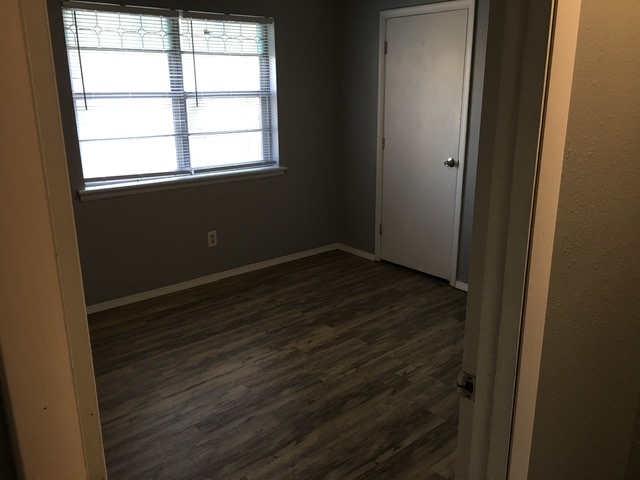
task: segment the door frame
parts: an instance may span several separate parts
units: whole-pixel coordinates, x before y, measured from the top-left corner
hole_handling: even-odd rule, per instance
[[[540,114],[542,107],[523,92],[514,94],[508,89],[500,90],[500,81],[509,70],[520,71],[522,66],[531,66],[534,74],[527,77],[529,81],[546,81],[545,75],[530,62],[547,53],[545,48],[551,26],[538,18],[541,5],[547,6],[556,1],[491,0],[489,47],[482,117],[481,146],[483,162],[478,171],[486,181],[476,194],[470,297],[474,298],[473,309],[480,322],[477,327],[502,346],[497,352],[491,349],[491,343],[480,342],[473,352],[465,350],[465,356],[485,354],[478,367],[487,372],[484,377],[494,377],[490,384],[482,385],[476,394],[490,390],[485,406],[493,406],[493,396],[513,395],[512,388],[501,388],[504,371],[517,364],[507,347],[520,332],[503,300],[522,305],[522,289],[526,287],[525,279],[516,275],[515,284],[508,288],[515,276],[503,265],[521,264],[522,256],[512,243],[507,253],[507,239],[490,232],[496,223],[507,223],[503,227],[510,233],[531,226],[502,210],[495,197],[508,196],[520,186],[524,197],[536,190],[529,175],[520,176],[521,170],[529,170],[520,161],[522,157],[499,147],[503,139],[516,139],[519,146],[528,137],[539,134],[539,126],[515,125],[512,119],[532,109]],[[69,237],[69,242],[55,241],[55,248],[43,253],[58,264],[63,278],[79,277],[78,252],[72,226],[73,211],[69,197],[67,172],[60,160],[64,155],[59,143],[62,134],[52,135],[44,133],[60,129],[55,96],[35,95],[33,107],[39,118],[57,118],[52,122],[38,122],[43,155],[43,167],[51,177],[45,182],[34,182],[36,194],[52,203],[48,217],[59,239]],[[511,415],[507,427],[495,425],[490,408],[479,408],[477,396],[475,405],[467,401],[472,416],[460,421],[473,422],[473,441],[463,449],[458,445],[458,454],[469,475],[456,477],[462,479],[504,478],[503,460],[507,460],[510,452],[498,447],[492,440],[510,438]],[[46,75],[30,75],[30,80],[36,80],[35,91],[55,90],[55,79],[50,61],[51,49],[45,10],[47,1],[16,0],[26,26],[25,45],[30,66]],[[46,297],[64,304],[64,325],[50,325],[51,330],[67,335],[69,327],[86,329],[86,317],[83,313],[83,295],[81,281],[63,281],[63,288],[46,290]],[[87,463],[97,466],[87,477],[102,478],[98,472],[105,471],[98,417],[94,418],[82,437]],[[84,376],[92,358],[85,338],[85,346],[75,353],[68,344],[68,353],[74,357],[74,365],[84,367],[74,374]],[[524,46],[511,44],[512,35],[519,30],[534,38],[523,55]],[[492,171],[503,167],[503,162],[518,168],[508,179],[497,179],[499,172]],[[60,437],[60,430],[43,427],[40,421],[42,439],[54,441]],[[42,459],[33,454],[22,459],[26,466],[35,468],[43,464]],[[91,410],[73,398],[65,396],[65,401],[72,401],[79,415]],[[51,380],[47,371],[35,371],[31,379],[35,382]],[[14,419],[14,427],[18,434],[31,433],[22,426],[24,418]],[[61,391],[75,396],[73,390],[60,386]],[[22,197],[15,194],[15,204],[19,205]],[[494,265],[496,257],[502,257],[501,265]],[[518,203],[526,206],[526,200],[521,197]],[[6,375],[21,375],[20,370]],[[88,383],[95,385],[88,375]],[[32,294],[31,290],[19,293]]]
[[[541,236],[550,241],[549,219],[539,216],[553,217],[557,208],[552,198],[555,183],[560,181],[562,151],[549,159],[549,142],[557,146],[560,127],[565,121],[570,96],[580,0],[492,0],[489,21],[485,84],[483,95],[482,116],[471,260],[471,273],[464,344],[463,370],[476,376],[475,401],[461,400],[458,433],[456,478],[467,480],[526,478],[532,426],[532,406],[535,402],[537,385],[529,372],[525,382],[520,379],[521,367],[539,364],[540,333],[526,327],[532,314],[546,308],[546,298],[538,294],[546,287],[540,271],[549,268],[551,256],[535,251]],[[560,32],[564,42],[553,43]],[[549,129],[549,118],[556,122]]]
[[[452,247],[452,253],[449,282],[452,286],[456,286],[462,209],[462,200],[466,159],[468,126],[474,28],[475,22],[475,0],[455,0],[381,11],[379,29],[378,92],[376,167],[376,204],[375,223],[376,227],[374,256],[376,261],[381,261],[382,231],[383,187],[383,160],[384,114],[386,67],[386,59],[385,46],[387,29],[386,24],[388,19],[459,10],[468,10],[467,35],[463,84],[463,94],[461,110],[461,126],[457,159],[458,163],[456,185]]]
[[[9,148],[24,150],[20,171],[19,188],[7,188],[9,203],[2,206],[19,213],[20,223],[15,224],[16,232],[30,231],[38,242],[24,241],[24,248],[16,249],[10,237],[0,239],[0,245],[18,256],[8,267],[8,272],[16,272],[16,277],[38,279],[30,282],[18,281],[8,287],[15,303],[3,319],[2,344],[14,346],[1,352],[4,374],[2,386],[18,476],[32,478],[80,478],[103,479],[107,477],[98,404],[69,179],[50,39],[47,0],[12,0],[7,7],[10,20],[23,37],[23,43],[18,45],[3,44],[0,48],[19,69],[13,69],[6,85],[27,85],[16,93],[24,108],[21,112],[0,112],[1,121],[11,122],[17,116],[21,125],[31,125],[9,143]],[[0,178],[1,189],[13,181],[10,168],[9,176]],[[26,142],[32,144],[32,150],[20,148]]]

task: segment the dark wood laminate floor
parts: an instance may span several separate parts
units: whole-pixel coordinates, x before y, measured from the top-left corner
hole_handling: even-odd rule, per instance
[[[455,378],[461,362],[465,294],[450,287],[447,283],[394,265],[370,262],[341,252],[332,252],[90,316],[90,326],[109,479],[400,479],[444,479],[453,477],[458,400],[455,391]]]

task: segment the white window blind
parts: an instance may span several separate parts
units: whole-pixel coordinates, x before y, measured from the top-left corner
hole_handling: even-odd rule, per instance
[[[143,179],[195,175],[215,171],[277,165],[275,58],[273,40],[273,25],[270,19],[227,16],[67,2],[63,4],[64,28],[83,173],[86,186]]]

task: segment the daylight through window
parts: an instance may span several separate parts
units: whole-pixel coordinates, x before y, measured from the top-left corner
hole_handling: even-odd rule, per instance
[[[188,176],[206,173],[277,165],[277,140],[275,130],[275,69],[273,47],[273,26],[270,20],[167,11],[139,10],[130,8],[66,3],[63,9],[64,27],[83,173],[86,186],[167,177]]]

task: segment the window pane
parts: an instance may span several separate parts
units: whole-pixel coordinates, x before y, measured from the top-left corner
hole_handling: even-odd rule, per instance
[[[260,91],[260,58],[253,56],[239,56],[205,55],[195,55],[197,82],[197,90],[203,92],[235,92]],[[183,70],[185,91],[195,92],[193,55],[189,54],[183,54]]]
[[[84,10],[64,10],[63,15],[67,47],[77,47],[79,42],[80,48],[127,49],[166,50],[170,48],[169,32],[170,28],[170,20],[159,16]]]
[[[77,50],[69,50],[69,60],[73,93],[83,93],[83,79],[86,93],[161,93],[170,91],[169,59],[167,54],[162,53],[82,50],[80,54],[82,61],[82,71],[80,67],[80,59]]]
[[[205,53],[257,55],[264,51],[264,27],[259,24],[213,20],[182,18],[180,22],[181,38],[181,50],[190,52],[192,51]]]
[[[171,135],[175,133],[172,102],[170,99],[156,98],[105,98],[103,99],[88,99],[86,110],[82,99],[77,99],[75,103],[79,140],[120,138]]]
[[[247,98],[200,98],[196,107],[195,98],[188,98],[187,103],[187,112],[189,123],[189,133],[209,133],[248,130],[257,130],[262,128],[262,111],[260,98],[254,97]]]
[[[263,161],[263,151],[262,132],[250,132],[246,133],[211,135],[190,135],[190,141],[191,163],[193,168],[200,168],[217,167],[235,164],[242,164]]]
[[[80,141],[80,146],[84,178],[95,178],[115,176],[144,174],[175,171],[177,167],[175,141],[173,137],[158,137],[160,138],[124,140]]]

